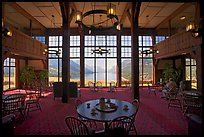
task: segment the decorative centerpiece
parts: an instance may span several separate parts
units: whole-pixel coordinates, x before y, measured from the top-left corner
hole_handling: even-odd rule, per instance
[[[95,108],[99,111],[108,112],[112,112],[117,110],[117,105],[113,103],[109,102],[106,102],[106,99],[102,97],[102,98],[99,99],[99,103],[97,104],[96,104]]]
[[[105,109],[105,98],[100,98],[99,100],[99,104],[101,109]]]

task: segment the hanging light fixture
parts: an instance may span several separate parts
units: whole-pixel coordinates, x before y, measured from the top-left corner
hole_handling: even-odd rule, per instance
[[[186,31],[189,32],[189,31],[193,31],[197,28],[196,27],[195,23],[194,23],[190,21],[187,25],[186,27]]]
[[[110,54],[110,49],[102,49],[100,46],[99,48],[95,50],[91,50],[91,54],[95,53],[98,54],[103,55],[105,53],[106,54]]]
[[[48,50],[46,47],[43,52],[44,55],[49,54],[56,54],[54,55],[59,56],[61,54],[61,50],[60,49],[58,50]]]
[[[147,56],[149,54],[159,54],[159,50],[153,49],[151,48],[147,50],[140,51],[141,54],[145,54]]]
[[[82,21],[82,12],[78,11],[76,11],[76,19],[75,23],[81,23]]]
[[[121,30],[121,25],[120,27],[118,16],[116,14],[116,5],[112,4],[113,3],[108,3],[107,8],[106,10],[98,9],[91,10],[84,13],[80,12],[81,11],[76,11],[75,18],[75,23],[79,24],[82,28],[86,28],[89,32],[90,33],[97,31],[103,31],[113,29],[117,30]],[[97,21],[93,19],[93,23],[92,24],[88,24],[83,20],[89,16],[93,17],[99,16],[100,20],[98,22],[94,22]],[[107,27],[103,27],[106,26],[102,24],[107,24],[107,23],[110,19],[112,23],[113,24]],[[105,17],[105,16],[102,15],[106,15],[106,20]]]

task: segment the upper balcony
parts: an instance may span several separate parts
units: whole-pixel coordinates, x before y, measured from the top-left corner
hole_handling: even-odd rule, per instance
[[[202,41],[202,37],[193,37],[190,32],[183,31],[178,33],[174,35],[173,35],[167,39],[159,43],[154,45],[154,49],[160,50],[158,54],[155,54],[155,59],[166,58],[180,55],[192,52],[194,47],[201,45]]]

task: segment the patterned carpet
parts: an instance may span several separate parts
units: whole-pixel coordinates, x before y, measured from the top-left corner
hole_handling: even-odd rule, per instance
[[[140,88],[140,107],[138,113],[136,117],[135,124],[137,129],[138,135],[188,135],[188,122],[186,118],[182,113],[181,109],[177,108],[168,108],[168,101],[160,98],[161,96],[161,92],[156,90],[156,96],[152,93],[149,94],[146,88]],[[54,102],[53,93],[44,94],[44,97],[40,99],[40,103],[42,108],[42,112],[38,111],[30,112],[29,116],[27,116],[25,121],[15,127],[15,135],[71,135],[65,123],[65,118],[67,115],[72,116],[77,116],[77,112],[74,106],[74,98],[70,98],[68,103],[62,103],[60,98],[56,98]],[[92,92],[85,88],[81,88],[81,97],[79,97],[83,102],[88,100],[95,99],[103,97],[108,98],[113,98],[127,101],[131,102],[132,98],[132,94],[129,89],[123,88],[118,89],[117,92],[107,92],[108,89],[103,88],[103,91],[97,92]],[[98,122],[98,130],[102,129],[102,124]],[[134,135],[134,133],[129,133]]]

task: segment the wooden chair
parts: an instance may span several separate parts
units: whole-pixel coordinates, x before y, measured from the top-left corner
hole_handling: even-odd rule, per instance
[[[179,90],[178,88],[171,89],[176,91],[173,91],[173,94],[171,90],[171,92],[169,92],[169,99],[168,108],[171,107],[178,107],[182,109],[183,111],[183,104],[182,106],[183,102],[182,101],[183,97],[183,93],[182,93],[185,87],[185,84],[184,86],[183,81],[181,81],[179,86]]]
[[[71,133],[71,135],[93,135],[95,131],[88,128],[85,123],[81,120],[77,118],[71,116],[67,116],[65,119],[66,124],[69,129]]]
[[[133,125],[133,119],[131,117],[125,116],[121,116],[119,117],[118,117],[114,119],[108,124],[108,128],[106,132],[107,135],[129,135],[129,133]]]
[[[24,102],[26,102],[25,113],[27,110],[27,114],[28,116],[29,112],[38,110],[42,111],[39,100],[40,98],[40,90],[39,88],[41,87],[37,87],[36,85],[35,90],[36,91],[26,90],[27,100]]]
[[[137,132],[136,127],[134,123],[135,122],[135,118],[137,114],[139,107],[139,100],[137,99],[135,99],[131,102],[134,106],[135,104],[136,110],[136,112],[131,116],[133,123],[132,127],[131,127],[130,131],[134,131],[137,136]]]
[[[175,87],[173,88],[167,93],[169,101],[168,104],[168,108],[171,107],[177,107],[182,109],[181,98],[179,95],[179,91],[181,91],[177,88]]]
[[[93,120],[89,120],[85,118],[80,116],[81,115],[78,115],[78,119],[82,120],[87,126],[88,124],[88,127],[93,128],[96,130],[97,129],[97,125],[95,121]],[[80,99],[76,99],[75,102],[75,106],[76,110],[78,105],[82,104],[82,101]]]
[[[184,94],[183,97],[183,113],[184,115],[190,111],[194,111],[193,110],[197,113],[200,112],[198,113],[202,113],[202,97],[201,95],[195,96],[197,95],[191,96],[193,95],[188,95]]]
[[[94,89],[94,83],[92,81],[88,81],[88,86],[90,91],[93,91]]]
[[[2,101],[3,115],[6,115],[17,112],[21,112],[20,113],[24,119],[24,112],[23,114],[24,109],[24,105],[26,96],[25,94],[11,94],[9,95]]]
[[[101,81],[97,81],[96,85],[97,91],[102,91],[103,87],[102,86],[102,82]]]
[[[149,94],[152,93],[154,93],[155,97],[156,95],[156,89],[155,88],[150,86],[148,82],[148,88]]]

